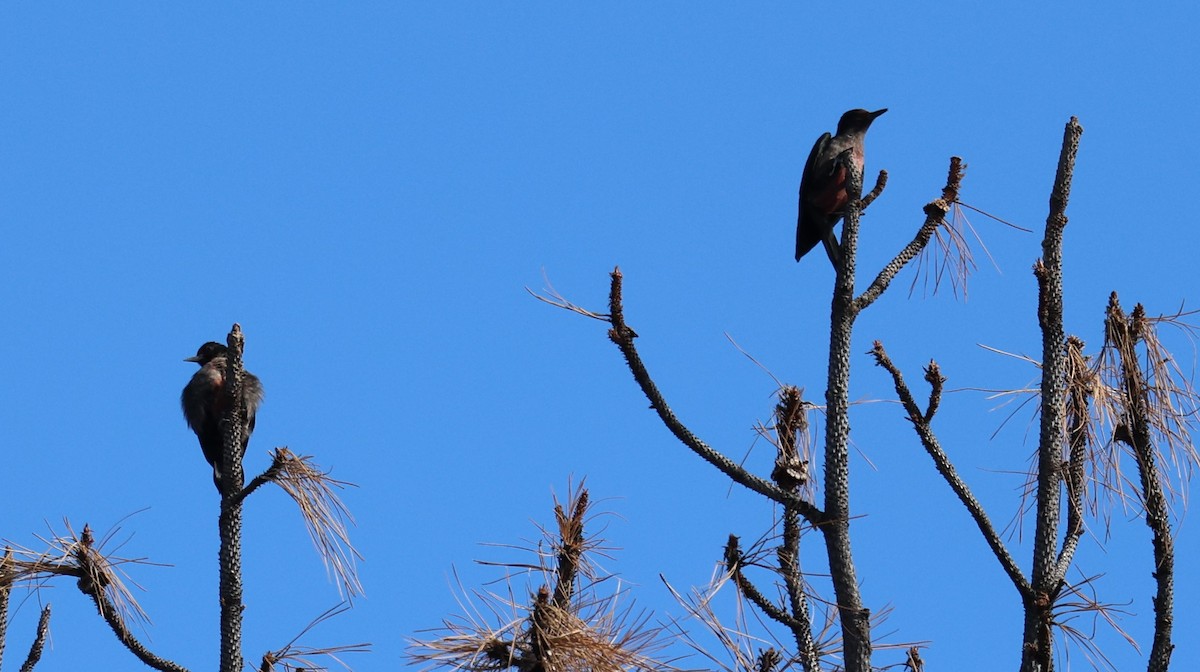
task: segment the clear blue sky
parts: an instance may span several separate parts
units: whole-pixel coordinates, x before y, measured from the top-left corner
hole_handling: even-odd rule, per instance
[[[1157,314],[1197,300],[1199,235],[1186,214],[1196,191],[1198,10],[1107,2],[1021,8],[990,3],[882,3],[848,9],[670,3],[603,5],[445,3],[5,5],[0,12],[0,276],[3,300],[5,506],[0,511],[0,536],[29,545],[65,517],[103,532],[121,520],[122,554],[172,565],[134,569],[141,602],[155,622],[142,632],[155,651],[200,671],[216,666],[216,501],[206,465],[178,410],[178,393],[195,367],[180,360],[241,322],[247,337],[246,362],[267,387],[246,470],[261,471],[269,448],[286,444],[361,486],[348,492],[367,598],[305,640],[313,645],[373,641],[376,652],[351,659],[357,670],[396,669],[407,637],[459,610],[450,589],[453,566],[470,586],[497,576],[471,561],[517,559],[479,542],[518,543],[549,517],[550,495],[582,477],[609,511],[607,538],[622,550],[608,563],[661,618],[679,614],[657,574],[681,588],[706,582],[729,532],[755,539],[771,510],[684,451],[655,419],[600,324],[535,303],[522,287],[542,287],[542,271],[575,302],[602,310],[613,265],[625,270],[628,317],[650,368],[680,416],[711,444],[765,472],[773,456],[751,427],[769,416],[774,382],[725,341],[726,331],[777,376],[822,397],[832,273],[821,257],[792,261],[797,181],[812,141],[850,107],[891,108],[871,129],[868,166],[890,170],[891,184],[864,221],[860,269],[876,269],[912,236],[954,153],[969,163],[963,200],[1032,229],[1042,226],[1064,122],[1076,114],[1085,128],[1067,227],[1067,328],[1097,347],[1108,292]],[[854,546],[868,606],[894,606],[890,641],[930,640],[929,669],[1014,669],[1020,650],[1019,599],[893,404],[870,404],[854,411]],[[955,387],[1022,387],[1036,376],[1032,366],[983,351],[977,343],[1040,357],[1031,267],[1041,238],[972,217],[1001,271],[981,253],[967,302],[907,295],[912,269],[858,322],[855,353],[880,337],[912,380],[933,356]],[[278,490],[254,496],[246,517],[247,656],[280,646],[337,599],[289,502]],[[949,452],[1000,524],[1016,513],[1020,471],[1033,450],[1027,407],[992,438],[1010,410],[968,392],[948,396],[937,424]],[[9,665],[26,650],[41,599],[54,602],[53,641],[39,670],[137,668],[71,584],[62,581],[19,606],[9,636]],[[1148,533],[1134,510],[1116,510],[1111,537],[1094,528],[1079,558],[1106,601],[1128,603],[1124,625],[1148,647],[1153,585]],[[1176,669],[1200,669],[1192,635],[1200,617],[1194,520],[1178,530]],[[852,383],[856,400],[894,398],[886,375],[859,353]],[[1144,658],[1101,630],[1106,649],[1121,670],[1142,668]],[[806,546],[806,566],[820,566],[821,548]],[[1012,539],[1026,568],[1030,546]]]

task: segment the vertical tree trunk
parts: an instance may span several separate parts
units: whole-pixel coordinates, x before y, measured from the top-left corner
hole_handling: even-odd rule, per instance
[[[246,430],[241,390],[244,374],[242,359],[244,339],[239,325],[235,324],[227,339],[228,347],[225,394],[226,408],[223,420],[223,448],[222,501],[219,521],[220,543],[219,559],[220,569],[220,603],[221,635],[220,672],[241,672],[244,666],[241,637],[242,631],[243,594],[241,560],[242,503],[238,496],[244,486],[243,457],[243,440]]]
[[[862,605],[850,544],[849,469],[848,463],[850,426],[848,417],[851,340],[856,312],[854,308],[854,278],[862,178],[861,173],[850,169],[847,186],[850,202],[844,217],[841,262],[838,270],[831,312],[831,332],[826,399],[826,442],[824,464],[825,511],[828,521],[820,528],[825,538],[830,570],[843,636],[846,672],[871,672],[870,613]]]
[[[1074,165],[1082,129],[1073,117],[1066,126],[1043,241],[1043,258],[1034,266],[1039,288],[1038,318],[1042,335],[1041,421],[1038,452],[1037,499],[1031,591],[1024,596],[1025,615],[1021,672],[1050,672],[1053,668],[1052,609],[1061,587],[1061,577],[1057,576],[1056,565],[1061,515],[1062,472],[1066,431],[1066,339],[1063,324],[1062,242]]]

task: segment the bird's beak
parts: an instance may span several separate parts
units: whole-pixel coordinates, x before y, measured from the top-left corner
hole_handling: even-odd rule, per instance
[[[182,361],[188,362],[192,362],[196,363],[200,362],[200,357],[198,356],[194,356],[192,357],[186,358]]]
[[[869,113],[870,118],[873,120],[888,111],[888,108],[883,108],[876,111]]]

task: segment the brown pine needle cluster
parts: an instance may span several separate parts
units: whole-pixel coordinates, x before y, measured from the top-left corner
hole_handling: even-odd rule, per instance
[[[535,563],[507,563],[506,596],[480,591],[471,593],[480,606],[464,593],[465,615],[444,620],[431,639],[413,640],[408,656],[412,663],[422,664],[424,670],[447,669],[487,672],[513,669],[522,672],[613,672],[629,670],[667,672],[675,668],[653,656],[665,646],[660,628],[649,625],[649,616],[622,603],[625,593],[613,577],[603,575],[586,556],[600,547],[598,540],[584,533],[590,503],[587,491],[581,487],[570,495],[566,505],[555,503],[555,530],[542,530],[545,539],[534,548],[524,549],[534,555]],[[529,581],[545,580],[527,603],[517,600],[513,580],[522,577]],[[612,591],[601,589],[616,583]]]
[[[918,284],[922,285],[923,295],[937,294],[944,282],[948,284],[953,297],[966,300],[968,277],[978,270],[967,235],[968,230],[987,254],[981,239],[957,203],[952,203],[950,219],[943,218],[933,234],[932,245],[927,246],[917,262],[916,272],[909,289],[909,297],[914,294]]]
[[[312,647],[296,644],[299,640],[321,623],[349,610],[351,605],[344,603],[328,610],[312,621],[290,642],[282,648],[264,654],[258,672],[270,672],[280,669],[290,672],[316,672],[330,669],[316,662],[318,658],[328,658],[347,670],[352,669],[339,656],[348,653],[366,653],[370,651],[370,643],[364,643],[324,647]]]
[[[779,400],[775,410],[773,424],[769,427],[759,424],[756,428],[757,433],[776,448],[776,459],[771,478],[781,487],[794,490],[807,501],[815,503],[816,483],[812,462],[815,437],[811,435],[808,413],[815,406],[802,398],[803,390],[792,386],[782,386],[778,392]]]
[[[1134,458],[1130,446],[1127,420],[1134,406],[1122,378],[1122,360],[1136,362],[1145,373],[1144,393],[1147,400],[1145,418],[1150,429],[1156,469],[1169,497],[1176,502],[1186,502],[1187,485],[1200,462],[1200,456],[1192,440],[1200,418],[1200,398],[1190,378],[1160,338],[1159,325],[1175,327],[1194,341],[1199,329],[1185,320],[1196,312],[1182,312],[1150,318],[1139,304],[1129,316],[1120,311],[1115,292],[1111,298],[1104,343],[1096,356],[1085,355],[1080,339],[1070,338],[1067,349],[1068,427],[1078,426],[1079,437],[1064,437],[1068,459],[1081,457],[1086,474],[1082,482],[1088,512],[1109,524],[1114,503],[1139,508],[1139,475],[1128,473],[1130,460]],[[1041,412],[1039,389],[1032,384],[1022,389],[994,391],[993,397],[1026,398],[1017,409],[1034,400],[1036,414]],[[1021,511],[1025,511],[1038,476],[1032,465],[1025,473]],[[1032,358],[984,346],[988,350],[1030,363],[1040,370],[1041,363]],[[1073,448],[1084,444],[1085,455],[1074,455]]]
[[[297,456],[284,446],[273,450],[271,467],[258,479],[275,482],[297,503],[312,541],[332,578],[336,579],[340,590],[347,599],[364,594],[357,573],[356,561],[362,557],[349,541],[347,525],[355,523],[352,516],[335,491],[354,485],[331,478],[328,472],[315,465],[311,456]],[[257,487],[253,482],[246,490]]]
[[[1096,596],[1094,584],[1101,576],[1090,576],[1074,584],[1068,583],[1064,585],[1063,595],[1054,606],[1053,623],[1064,635],[1067,640],[1084,655],[1090,667],[1097,670],[1107,670],[1117,672],[1117,669],[1101,649],[1096,640],[1097,625],[1102,622],[1115,632],[1134,649],[1140,651],[1138,644],[1120,625],[1119,618],[1133,614],[1119,605],[1099,602]],[[1059,654],[1069,664],[1071,648],[1064,646]]]
[[[795,645],[778,635],[778,623],[769,622],[760,609],[749,608],[757,602],[742,591],[746,584],[735,580],[735,571],[726,566],[715,573],[709,585],[702,589],[693,588],[687,596],[666,584],[678,604],[684,608],[689,619],[699,622],[705,631],[716,640],[716,646],[706,646],[680,621],[671,624],[671,629],[678,638],[710,663],[709,668],[726,672],[750,672],[764,670],[778,672],[806,670],[803,660],[794,654]],[[820,660],[834,670],[840,669],[843,643],[839,627],[836,605],[812,595],[813,601],[817,606],[818,626],[813,629],[814,645]],[[730,583],[737,592],[732,622],[726,624],[718,614],[717,602]],[[760,566],[768,554],[769,539],[761,539],[748,550],[742,562]],[[875,650],[917,650],[929,646],[929,642],[887,643],[872,638]],[[871,614],[871,630],[876,632],[892,613],[889,605]]]
[[[1097,360],[1096,372],[1105,393],[1096,402],[1100,427],[1112,438],[1110,452],[1119,451],[1128,455],[1131,445],[1130,414],[1134,412],[1134,401],[1130,395],[1143,394],[1146,402],[1145,420],[1149,427],[1160,479],[1172,499],[1186,501],[1186,485],[1200,461],[1192,436],[1200,417],[1200,397],[1174,356],[1164,345],[1158,334],[1158,325],[1175,326],[1194,340],[1198,328],[1183,319],[1195,313],[1180,313],[1150,318],[1139,303],[1129,315],[1124,315],[1114,292],[1110,298],[1104,346]],[[1138,479],[1124,476],[1120,471],[1119,454],[1115,454],[1106,465],[1110,472],[1103,481],[1122,495],[1129,485],[1136,493]],[[1122,360],[1140,363],[1144,380],[1140,381],[1141,390],[1130,390],[1122,372]]]
[[[121,643],[144,664],[165,672],[187,672],[184,667],[151,653],[133,634],[128,625],[131,620],[147,623],[148,619],[126,585],[126,577],[120,566],[131,563],[150,564],[144,559],[125,559],[106,552],[104,548],[120,529],[116,527],[97,544],[89,526],[85,525],[82,533],[76,534],[68,521],[63,521],[67,531],[62,535],[54,534],[48,539],[42,539],[47,548],[42,552],[21,547],[6,553],[2,577],[5,592],[16,584],[26,584],[36,589],[56,576],[75,577],[77,588],[91,599],[97,610]],[[45,639],[45,632],[48,625],[49,607],[43,610],[36,641],[28,660],[35,663]],[[32,663],[27,662],[25,669],[32,669]]]
[[[116,527],[97,544],[89,525],[85,525],[82,533],[75,533],[69,521],[64,520],[65,533],[38,538],[44,545],[45,550],[37,551],[23,547],[10,545],[11,556],[5,562],[4,580],[8,586],[24,584],[37,588],[55,576],[67,576],[76,578],[79,589],[94,600],[101,615],[107,619],[115,617],[125,622],[133,621],[148,622],[148,618],[134,597],[126,582],[128,578],[120,568],[124,564],[151,564],[145,558],[128,559],[105,553],[104,547],[120,529]]]
[[[924,210],[927,217],[926,224],[922,229],[922,237],[933,245],[922,244],[918,251],[916,271],[909,290],[911,297],[919,283],[923,285],[923,291],[927,294],[936,294],[944,282],[948,282],[955,297],[966,298],[968,276],[977,269],[966,233],[968,230],[986,252],[986,247],[964,214],[959,199],[959,190],[967,166],[960,157],[951,157],[947,182],[941,197],[928,204]]]

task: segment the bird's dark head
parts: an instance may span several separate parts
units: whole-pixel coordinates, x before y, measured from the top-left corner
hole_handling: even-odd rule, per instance
[[[202,366],[219,357],[224,357],[227,353],[227,347],[219,343],[210,341],[201,346],[198,350],[196,355],[185,359],[184,361],[193,362],[197,363]]]
[[[850,110],[843,114],[839,121],[836,134],[841,135],[850,132],[865,132],[874,120],[876,118],[886,112],[887,108],[874,111],[870,111],[863,109],[856,109]]]

